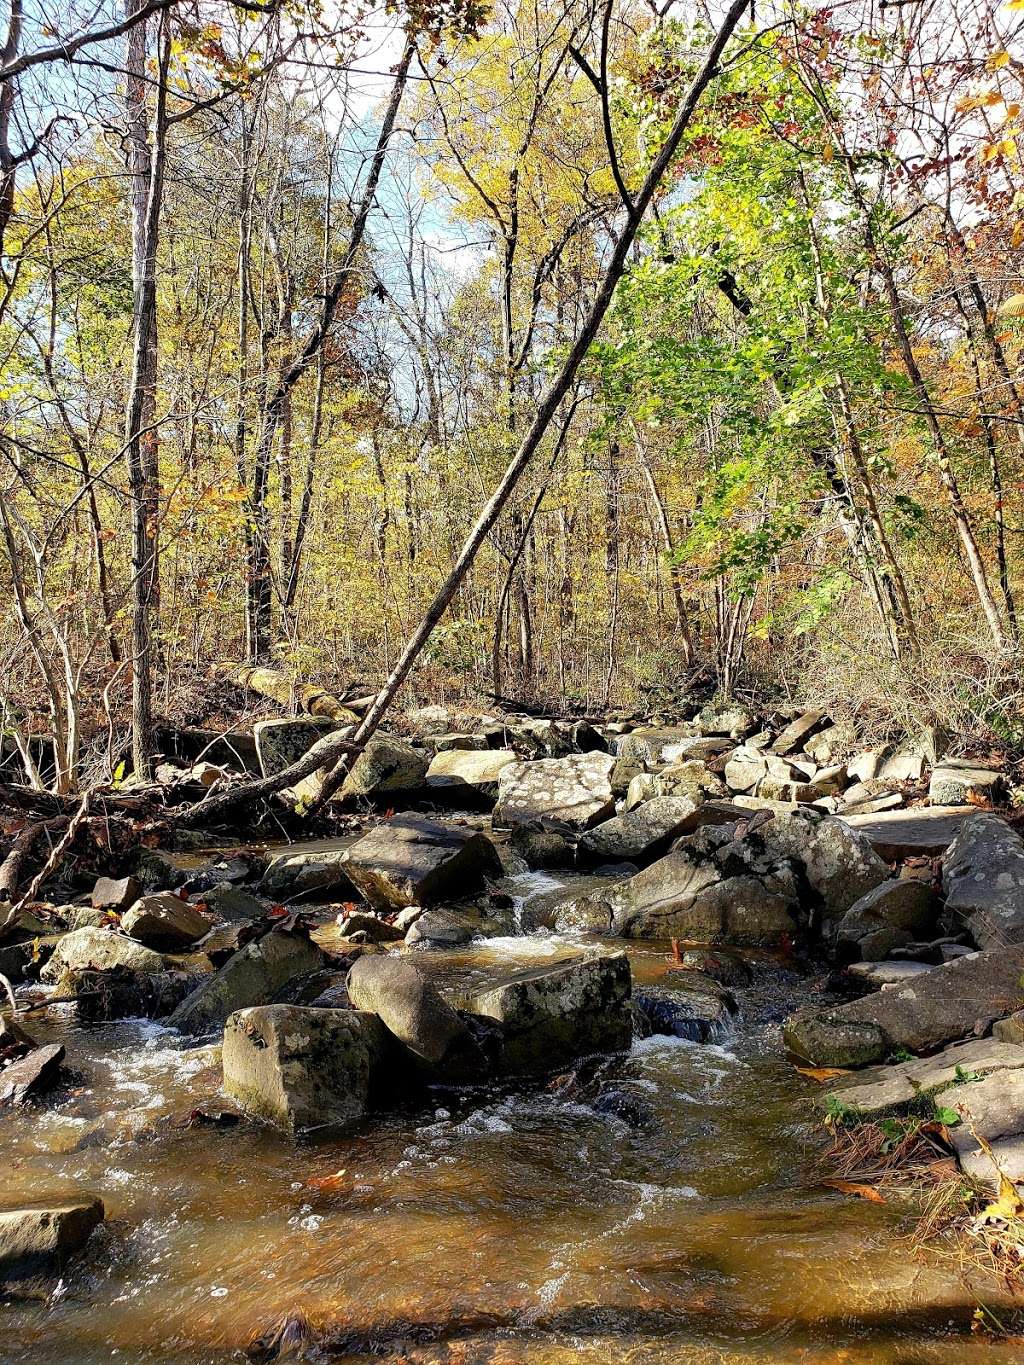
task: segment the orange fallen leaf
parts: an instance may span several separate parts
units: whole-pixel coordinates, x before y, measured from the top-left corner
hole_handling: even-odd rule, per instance
[[[795,1067],[796,1073],[823,1084],[830,1080],[850,1073],[848,1069],[834,1068]]]
[[[331,1174],[312,1177],[305,1182],[307,1188],[331,1192],[346,1188],[351,1183],[347,1178],[347,1173],[344,1168]]]
[[[831,1179],[823,1182],[827,1187],[832,1188],[842,1193],[851,1195],[872,1202],[884,1204],[888,1202],[877,1189],[869,1185],[838,1179]]]

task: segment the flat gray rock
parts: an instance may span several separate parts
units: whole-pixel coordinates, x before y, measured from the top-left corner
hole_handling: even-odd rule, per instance
[[[1019,1047],[990,1038],[983,1038],[953,1045],[932,1056],[865,1070],[852,1079],[838,1082],[828,1093],[865,1118],[910,1106],[922,1097],[957,1085],[960,1076],[999,1073],[1013,1072],[1024,1063],[1024,1053]]]
[[[544,759],[511,764],[503,768],[499,778],[498,799],[492,817],[496,828],[508,828],[536,821],[555,823],[573,830],[586,830],[615,813],[610,781],[615,759],[606,753],[592,752],[555,759]]]
[[[903,983],[934,969],[934,965],[912,961],[893,960],[893,961],[870,961],[851,964],[848,969],[849,975],[872,986],[877,989]]]
[[[783,1031],[788,1050],[816,1066],[862,1066],[877,1062],[902,1049],[917,1053],[933,1050],[949,1043],[989,1029],[992,1023],[1024,1004],[1024,945],[1015,945],[958,958],[928,971],[910,981],[832,1009],[800,1011],[788,1020]]]
[[[872,813],[854,813],[838,817],[866,837],[877,853],[887,862],[899,861],[912,856],[937,856],[943,853],[955,837],[964,819],[975,813],[973,808],[965,806],[941,807],[931,806]]]

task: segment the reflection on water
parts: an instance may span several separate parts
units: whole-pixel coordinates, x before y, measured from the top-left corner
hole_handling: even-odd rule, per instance
[[[1018,1360],[1015,1348],[987,1347],[965,1331],[974,1302],[951,1275],[908,1258],[886,1207],[841,1198],[817,1185],[812,1168],[818,1147],[804,1084],[780,1060],[776,1024],[787,1003],[777,970],[764,968],[734,1037],[715,1047],[658,1037],[641,1042],[608,1070],[618,1089],[643,1100],[649,1120],[635,1127],[592,1107],[571,1087],[471,1093],[379,1119],[343,1140],[296,1143],[253,1124],[226,1129],[188,1124],[190,1110],[218,1107],[218,1048],[191,1046],[158,1025],[130,1022],[82,1031],[58,1016],[35,1032],[66,1041],[74,1082],[51,1109],[0,1118],[6,1199],[85,1188],[101,1193],[109,1214],[82,1264],[47,1297],[0,1306],[0,1360],[12,1362],[125,1360],[183,1365],[230,1360],[257,1333],[296,1309],[329,1334],[332,1359],[546,1365],[570,1361],[675,1362],[934,1362]],[[473,979],[580,947],[566,936],[537,935],[484,942],[464,952],[416,956],[443,983]],[[663,951],[629,946],[638,980],[658,980],[667,965]]]

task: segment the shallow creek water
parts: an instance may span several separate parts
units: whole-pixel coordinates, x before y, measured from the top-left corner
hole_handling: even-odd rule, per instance
[[[32,1028],[40,1040],[63,1039],[76,1082],[47,1109],[0,1118],[1,1195],[10,1201],[86,1188],[103,1195],[109,1218],[72,1274],[43,1297],[0,1301],[0,1362],[123,1361],[186,1365],[239,1359],[246,1342],[286,1313],[299,1309],[333,1338],[330,1359],[549,1365],[578,1360],[710,1365],[714,1362],[940,1362],[1020,1360],[1020,1347],[989,1346],[968,1334],[974,1301],[946,1267],[911,1258],[888,1207],[845,1198],[820,1185],[820,1144],[805,1082],[781,1060],[777,1023],[801,988],[775,965],[762,964],[742,1021],[715,1046],[662,1038],[640,1041],[612,1070],[616,1086],[644,1102],[652,1121],[637,1127],[545,1088],[439,1097],[431,1107],[383,1117],[347,1137],[297,1143],[257,1125],[226,1128],[184,1126],[193,1107],[218,1108],[219,1052],[142,1021],[80,1029],[56,1010]],[[417,955],[442,980],[485,978],[582,947],[577,940],[535,934],[480,943],[465,951]],[[628,945],[636,982],[657,982],[668,962],[658,945]],[[543,876],[519,891],[547,889]]]

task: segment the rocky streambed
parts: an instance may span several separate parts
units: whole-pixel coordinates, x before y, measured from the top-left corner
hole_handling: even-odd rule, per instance
[[[287,1358],[416,1361],[941,1361],[1017,1359],[1018,1346],[976,1333],[978,1304],[1011,1316],[1017,1303],[1006,1284],[953,1263],[938,1246],[910,1252],[902,1206],[828,1186],[826,1123],[916,1122],[938,1099],[949,1157],[984,1189],[1024,1146],[1024,1094],[1017,1104],[1024,998],[1024,844],[997,816],[959,811],[932,854],[928,827],[860,831],[832,811],[832,798],[726,800],[714,764],[754,765],[759,748],[684,735],[685,761],[649,732],[634,740],[627,774],[602,751],[494,761],[494,748],[439,749],[446,781],[473,788],[477,813],[403,812],[318,843],[176,855],[145,849],[73,904],[29,906],[0,950],[0,969],[15,980],[18,1010],[0,1033],[2,1360],[189,1362]],[[390,740],[359,773],[361,801],[411,781],[410,744]],[[792,725],[773,742],[793,754]]]

